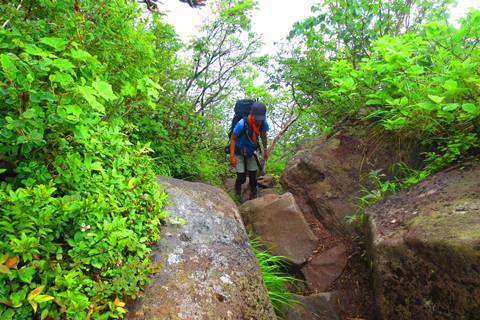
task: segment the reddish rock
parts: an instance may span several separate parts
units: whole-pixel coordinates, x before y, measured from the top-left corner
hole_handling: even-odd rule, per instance
[[[263,197],[263,196],[275,194],[274,190],[272,189],[264,189],[262,188],[258,190],[258,197]]]
[[[257,180],[258,186],[262,188],[268,188],[266,189],[272,188],[276,185],[276,181],[274,177],[270,175],[266,175],[259,177]]]
[[[306,264],[301,270],[305,277],[308,287],[314,290],[321,291],[325,291],[342,273],[347,263],[346,250],[345,245],[340,244],[335,247],[319,254],[313,257],[313,259]]]
[[[270,245],[269,251],[275,255],[285,256],[292,262],[298,265],[303,264],[317,246],[317,239],[311,230],[291,193],[286,193],[283,195],[269,194],[254,200],[248,201],[241,206],[240,210],[245,226],[264,241]]]
[[[374,169],[384,169],[387,174],[392,164],[401,161],[411,165],[415,163],[412,148],[406,140],[402,146],[391,142],[395,140],[383,133],[372,130],[362,130],[357,127],[350,132],[342,131],[328,138],[318,138],[304,145],[288,164],[281,178],[281,182],[285,190],[291,192],[295,195],[300,206],[305,213],[310,212],[316,216],[326,228],[340,235],[345,233],[344,217],[356,212],[355,205],[361,189],[368,181],[368,173]],[[397,150],[406,150],[401,152]]]
[[[337,293],[323,293],[307,296],[302,296],[294,294],[291,297],[300,303],[292,305],[289,309],[284,312],[285,316],[284,317],[285,320],[338,320],[340,319],[335,306],[335,301]]]

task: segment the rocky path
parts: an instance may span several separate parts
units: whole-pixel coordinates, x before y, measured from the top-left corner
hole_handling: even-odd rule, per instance
[[[272,246],[272,253],[288,257],[291,274],[305,281],[303,286],[291,289],[302,304],[285,311],[287,320],[350,320],[389,319],[449,320],[453,319],[478,320],[480,306],[480,157],[475,158],[430,177],[416,186],[386,198],[367,210],[369,238],[344,222],[345,215],[353,213],[355,202],[370,170],[388,167],[394,160],[388,161],[389,147],[371,143],[366,137],[350,136],[340,133],[327,139],[319,139],[302,151],[290,162],[281,179],[283,188],[275,187],[274,179],[266,177],[261,180],[260,197],[243,203],[239,210],[225,192],[207,185],[160,177],[159,183],[169,193],[171,218],[162,229],[161,239],[152,249],[152,258],[159,268],[140,301],[129,302],[127,319],[240,320],[272,320],[276,318],[261,277],[257,262],[249,244],[246,229],[252,231]]]
[[[325,162],[316,162],[308,155],[294,159],[287,169],[283,178],[283,186],[288,190],[277,195],[270,179],[265,179],[261,197],[244,203],[240,208],[241,214],[226,193],[208,185],[160,177],[159,182],[169,195],[170,204],[167,209],[172,215],[162,230],[161,238],[152,249],[152,260],[158,265],[159,271],[145,288],[143,299],[128,302],[127,319],[242,320],[274,320],[275,316],[245,230],[249,229],[272,245],[274,254],[287,256],[291,266],[288,271],[305,281],[303,287],[291,289],[302,304],[285,311],[285,320],[337,320],[396,319],[447,320],[454,319],[477,320],[480,309],[480,157],[432,176],[416,186],[386,198],[367,210],[369,239],[358,237],[347,224],[335,224],[340,221],[335,205],[342,211],[353,203],[340,203],[335,197],[346,199],[351,195],[342,195],[338,176],[350,177],[339,166],[335,175],[329,176],[333,167],[324,167]],[[302,175],[308,179],[315,176],[321,180],[302,184]],[[334,140],[335,147],[328,154],[346,154],[334,151],[343,145]],[[373,281],[369,275],[373,269]],[[359,246],[359,239],[365,242]]]
[[[271,245],[270,252],[275,255],[286,256],[290,265],[288,272],[303,281],[302,285],[297,288],[290,288],[302,305],[286,311],[286,320],[310,320],[323,319],[327,320],[346,319],[372,319],[373,297],[370,278],[370,273],[362,256],[363,251],[353,240],[350,234],[341,237],[328,231],[314,215],[303,213],[293,195],[289,192],[281,193],[279,188],[275,188],[274,178],[266,176],[260,179],[260,195],[257,199],[244,202],[240,207],[240,212],[247,230],[259,236],[262,240]],[[249,193],[246,187],[241,198],[246,199]],[[229,179],[224,183],[228,186],[233,187],[233,180]]]
[[[390,137],[367,131],[339,132],[328,138],[320,138],[301,148],[288,165],[281,178],[282,190],[272,188],[271,178],[266,178],[260,198],[243,203],[240,209],[245,226],[272,246],[272,253],[289,257],[292,274],[305,280],[305,286],[295,292],[304,305],[288,312],[287,320],[334,319],[350,320],[385,319],[400,319],[443,320],[454,319],[477,320],[480,313],[480,158],[475,158],[432,176],[418,185],[386,198],[366,211],[367,223],[361,231],[345,222],[345,217],[356,212],[356,204],[364,186],[369,186],[369,171],[382,169],[387,177],[393,174],[390,170],[393,164],[402,161],[414,167],[417,153],[411,148],[400,149],[412,152],[397,153]]]

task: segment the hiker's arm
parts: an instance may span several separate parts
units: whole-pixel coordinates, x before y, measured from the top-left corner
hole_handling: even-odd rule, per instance
[[[230,164],[234,167],[236,166],[235,149],[235,145],[236,141],[235,134],[232,133],[231,135],[230,142]]]

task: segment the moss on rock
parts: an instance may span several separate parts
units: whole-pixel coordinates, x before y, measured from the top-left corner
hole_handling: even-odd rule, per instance
[[[371,245],[374,268],[377,304],[381,319],[478,319],[480,312],[480,161],[475,161],[464,166],[442,172],[436,175],[407,191],[398,194],[377,204],[368,211],[372,240]]]

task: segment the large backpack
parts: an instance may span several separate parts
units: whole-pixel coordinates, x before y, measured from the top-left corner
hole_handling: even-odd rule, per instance
[[[245,123],[244,129],[240,135],[241,136],[245,134],[249,135],[250,128],[247,123],[247,118],[251,111],[251,107],[255,102],[255,100],[247,99],[241,99],[236,102],[234,109],[234,116],[232,120],[230,129],[228,135],[229,140],[237,123],[242,119],[244,119]],[[225,153],[229,155],[229,149],[230,145],[228,144],[225,148]]]
[[[251,108],[251,107],[255,101],[250,99],[243,99],[237,101],[234,108],[234,116],[232,120],[230,129],[228,134],[229,140],[231,136],[231,135],[236,124],[242,119],[246,118],[250,114]]]

